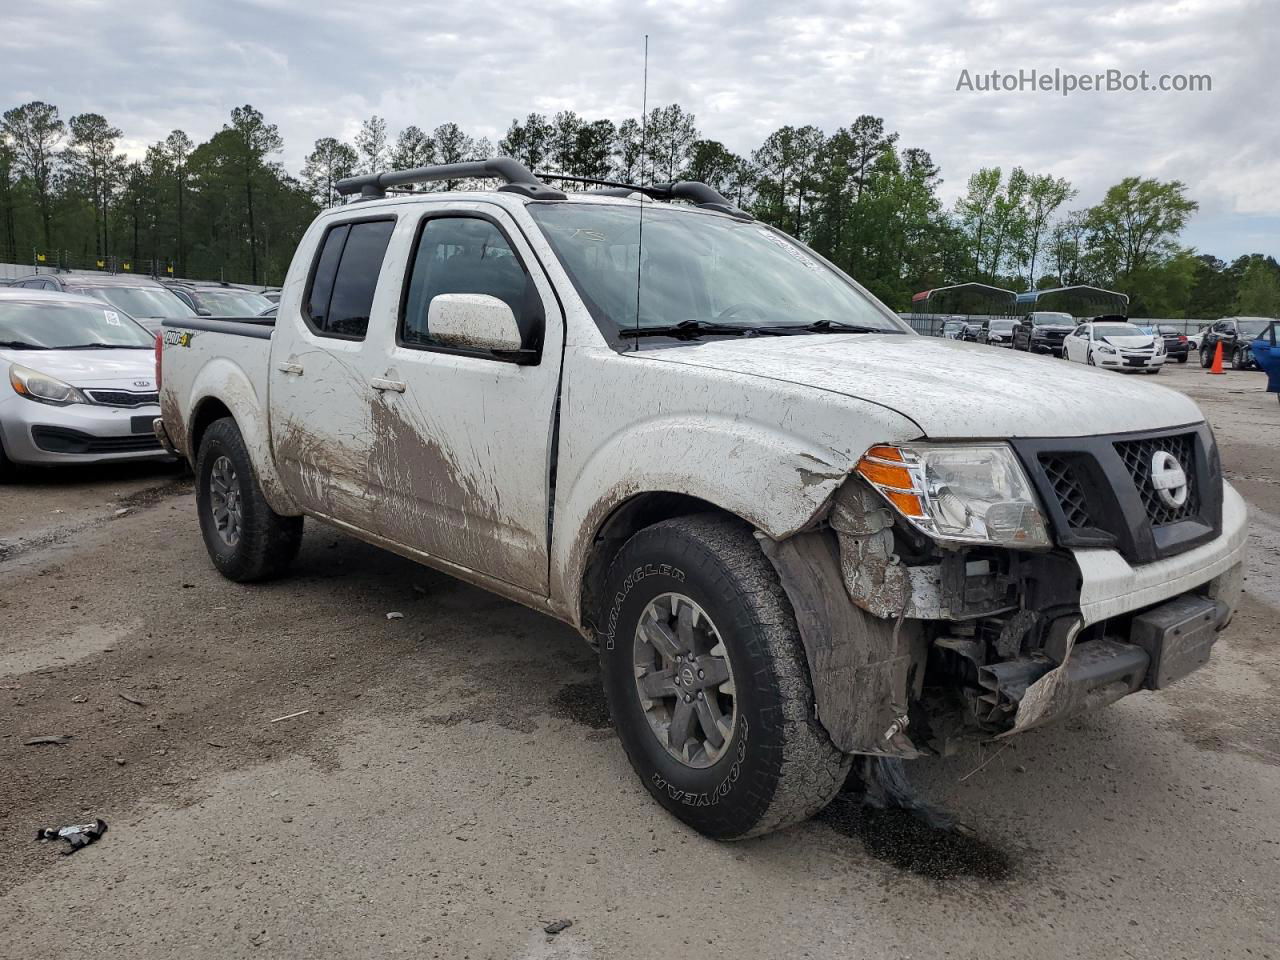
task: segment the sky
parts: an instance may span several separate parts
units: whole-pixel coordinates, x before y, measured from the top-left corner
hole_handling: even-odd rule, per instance
[[[4,108],[38,98],[58,105],[64,119],[78,112],[99,112],[125,131],[125,149],[135,155],[176,127],[202,141],[227,121],[231,107],[250,102],[278,126],[286,144],[280,160],[296,174],[315,139],[332,134],[352,141],[362,118],[384,116],[392,134],[411,123],[427,129],[449,120],[496,143],[513,118],[571,108],[588,119],[638,116],[642,100],[644,35],[649,35],[648,101],[651,106],[677,102],[695,115],[702,134],[747,153],[779,126],[813,124],[830,133],[865,112],[882,117],[904,145],[923,147],[942,168],[944,200],[953,202],[977,167],[996,166],[1066,177],[1080,190],[1072,208],[1090,205],[1124,175],[1182,180],[1200,207],[1181,240],[1227,260],[1251,251],[1280,256],[1280,120],[1275,52],[1280,46],[1280,0],[1161,0],[1155,3],[902,0],[694,2],[493,2],[314,3],[310,0],[168,0],[160,4],[59,0],[56,27],[39,5],[13,3],[0,19],[0,101]],[[1083,74],[1209,75],[1209,91],[1021,91],[960,89],[961,78],[1031,70]]]

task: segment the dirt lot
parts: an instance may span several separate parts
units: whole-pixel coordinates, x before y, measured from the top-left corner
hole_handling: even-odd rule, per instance
[[[246,588],[221,580],[206,560],[186,483],[171,470],[133,468],[102,475],[39,476],[0,491],[0,950],[2,957],[292,957],[947,957],[992,956],[1280,958],[1277,893],[1280,888],[1280,408],[1255,372],[1209,377],[1193,363],[1158,377],[1198,399],[1217,431],[1227,472],[1253,506],[1253,552],[1245,605],[1209,667],[1165,694],[1139,694],[1097,715],[1028,734],[998,753],[991,747],[912,769],[917,785],[977,828],[976,838],[932,832],[907,816],[873,813],[839,799],[818,821],[760,840],[720,845],[688,832],[647,799],[609,730],[590,652],[567,627],[312,524],[291,580]],[[111,825],[102,842],[69,858],[32,840],[36,827],[101,816]],[[23,746],[29,737],[71,735],[67,745]],[[574,925],[552,939],[541,928],[559,917]]]

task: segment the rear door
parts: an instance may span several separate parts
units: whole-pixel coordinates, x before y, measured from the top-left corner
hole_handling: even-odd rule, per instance
[[[367,530],[373,527],[373,500],[369,483],[371,375],[380,358],[369,338],[370,317],[393,315],[398,294],[398,282],[378,283],[396,221],[392,215],[331,222],[320,241],[301,303],[278,315],[272,346],[270,377],[270,419],[273,448],[278,470],[286,487],[304,510]]]
[[[547,590],[549,543],[549,487],[563,338],[563,317],[549,281],[516,223],[502,207],[481,201],[453,205],[433,204],[398,236],[396,260],[405,264],[405,279],[396,322],[386,337],[372,416],[371,480],[378,499],[378,532],[384,537],[545,597]],[[434,339],[426,321],[432,298],[447,293],[488,294],[510,305],[533,352],[523,363],[490,352],[446,346]]]

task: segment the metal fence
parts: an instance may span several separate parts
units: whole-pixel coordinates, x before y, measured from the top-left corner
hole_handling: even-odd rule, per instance
[[[989,315],[925,314],[898,313],[900,317],[909,323],[917,333],[927,336],[941,337],[945,321],[956,320],[977,325],[987,320],[998,319],[1020,319],[1016,317]],[[1168,327],[1184,335],[1197,334],[1202,328],[1215,321],[1207,319],[1179,319],[1130,317],[1127,321],[1141,327],[1155,326]]]
[[[115,269],[105,268],[54,267],[44,264],[34,266],[29,263],[0,262],[0,281],[16,279],[42,273],[69,275],[109,274],[167,279],[200,283],[210,282],[174,276],[172,269],[163,269],[168,265],[148,260],[139,261],[120,257],[118,262],[111,265]],[[266,285],[243,283],[231,283],[236,287],[258,292],[277,288]],[[160,269],[152,269],[158,265]]]

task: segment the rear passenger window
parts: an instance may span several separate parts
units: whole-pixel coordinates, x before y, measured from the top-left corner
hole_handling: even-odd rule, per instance
[[[527,343],[536,348],[543,320],[541,302],[531,278],[499,228],[490,221],[472,217],[437,217],[424,222],[414,254],[401,324],[400,341],[407,346],[434,346],[435,342],[428,332],[428,310],[431,300],[438,295],[452,293],[486,294],[497,298],[510,305]]]
[[[339,224],[329,228],[320,247],[306,300],[305,313],[312,328],[321,335],[360,340],[366,335],[372,303],[385,253],[395,224],[394,219]]]

